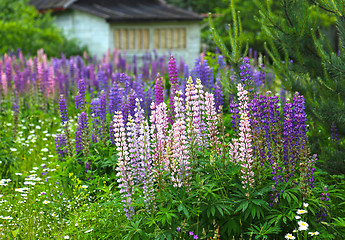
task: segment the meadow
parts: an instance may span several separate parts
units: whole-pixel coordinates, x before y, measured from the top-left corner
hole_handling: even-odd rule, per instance
[[[242,58],[238,73],[219,52],[211,53],[203,52],[193,65],[189,66],[172,55],[158,56],[155,52],[145,54],[140,60],[135,56],[130,60],[121,52],[109,52],[101,59],[84,56],[48,58],[41,49],[34,57],[25,57],[20,51],[1,56],[0,64],[0,239],[343,239],[345,235],[344,201],[345,185],[344,176],[331,174],[321,168],[317,155],[311,152],[308,138],[311,127],[318,129],[305,113],[305,97],[297,92],[287,92],[263,58],[251,53]],[[343,144],[335,131],[329,138],[330,145]]]

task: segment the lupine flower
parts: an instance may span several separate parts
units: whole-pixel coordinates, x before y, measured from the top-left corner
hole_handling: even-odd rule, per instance
[[[84,153],[88,151],[87,147],[88,148],[89,141],[88,140],[89,128],[87,114],[84,112],[82,112],[79,116],[78,121],[78,125],[77,130],[75,134],[75,146],[77,154],[81,153],[84,149]]]
[[[61,96],[60,94],[59,103],[59,107],[61,119],[61,121],[63,125],[67,124],[68,120],[68,116],[66,104],[65,99],[62,94]]]
[[[151,117],[150,115],[151,128],[150,132],[152,141],[153,159],[154,168],[155,173],[155,177],[159,182],[161,178],[161,174],[163,174],[164,162],[164,157],[166,154],[167,139],[168,123],[167,105],[164,102],[158,105],[152,102],[151,107]],[[161,185],[161,181],[157,184]]]
[[[64,134],[57,134],[55,138],[55,145],[58,156],[60,161],[64,159],[64,158],[67,154],[67,149],[64,148],[67,146],[67,142],[66,137]]]
[[[240,79],[243,85],[243,87],[247,89],[251,87],[252,85],[252,72],[250,62],[248,57],[244,57],[243,62],[243,63],[240,67],[240,75],[241,79]]]
[[[164,101],[163,90],[163,86],[162,79],[158,73],[157,76],[155,84],[155,100],[157,105],[158,105]]]
[[[176,63],[175,59],[173,55],[171,55],[169,60],[168,67],[169,71],[170,87],[169,107],[170,108],[169,123],[172,124],[173,122],[173,118],[175,115],[176,114],[174,110],[174,101],[175,93],[179,88],[178,86],[177,75],[178,77]]]
[[[220,154],[220,150],[219,148],[220,142],[218,137],[219,133],[217,129],[217,115],[215,107],[214,98],[213,94],[206,92],[205,95],[206,102],[205,103],[205,112],[207,116],[207,127],[209,143],[213,151],[214,151],[218,154]]]
[[[243,89],[242,85],[238,83],[238,87],[239,107],[240,119],[239,134],[239,138],[234,144],[230,144],[230,149],[229,153],[232,159],[235,164],[240,164],[242,168],[241,170],[242,174],[242,179],[243,188],[247,190],[247,196],[249,193],[249,189],[253,186],[254,180],[253,175],[254,177],[254,173],[252,170],[252,162],[253,164],[252,153],[251,134],[250,123],[248,115],[248,91]]]
[[[189,154],[187,145],[186,128],[186,124],[184,118],[178,117],[174,123],[172,127],[172,140],[170,148],[171,150],[172,156],[174,160],[171,166],[171,180],[174,187],[183,187],[181,186],[188,187],[190,184],[190,171]],[[183,99],[179,98],[176,100],[180,103],[175,102],[175,106],[178,110],[180,114],[177,116],[183,116],[182,113],[184,110],[181,103]]]
[[[102,125],[105,124],[106,120],[106,113],[107,111],[106,112],[107,107],[106,109],[107,102],[106,95],[103,89],[101,92],[100,98],[99,96],[99,119]]]
[[[85,104],[85,100],[86,88],[84,79],[80,79],[78,82],[78,93],[75,97],[75,104],[77,109],[83,109]]]
[[[115,112],[120,110],[120,107],[122,103],[122,94],[117,84],[114,84],[112,88],[110,89],[109,96],[109,101],[108,110],[111,116],[113,116]]]
[[[114,130],[115,142],[118,158],[117,166],[116,170],[118,171],[117,175],[119,184],[120,192],[122,195],[122,199],[125,214],[128,219],[131,219],[135,212],[132,205],[133,183],[133,179],[131,173],[131,164],[129,156],[127,140],[126,139],[125,127],[123,117],[121,112],[115,112],[114,119],[113,118],[114,126]]]

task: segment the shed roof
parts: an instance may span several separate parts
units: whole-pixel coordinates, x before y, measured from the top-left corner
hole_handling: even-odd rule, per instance
[[[30,4],[34,6],[40,11],[51,10],[62,10],[70,8],[71,9],[83,11],[103,18],[110,22],[117,21],[153,21],[157,20],[164,21],[174,20],[197,21],[201,20],[202,16],[193,12],[189,11],[169,5],[163,0],[30,0]]]

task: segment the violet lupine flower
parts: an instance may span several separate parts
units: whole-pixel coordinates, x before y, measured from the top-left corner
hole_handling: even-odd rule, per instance
[[[338,130],[334,122],[333,122],[331,126],[331,138],[332,142],[338,145],[339,143],[339,137]]]
[[[117,84],[114,84],[112,88],[110,89],[109,96],[109,100],[108,111],[112,117],[114,115],[115,111],[119,111],[122,103],[122,95]]]
[[[248,91],[243,89],[242,85],[238,84],[237,90],[238,88],[239,110],[240,116],[239,137],[237,141],[236,140],[234,144],[230,144],[230,149],[229,153],[232,159],[235,164],[240,164],[242,168],[241,170],[242,174],[242,179],[243,188],[247,190],[247,196],[249,196],[249,189],[253,187],[254,181],[254,173],[252,170],[253,159],[252,152],[252,138],[251,134],[250,123],[248,115],[249,114],[248,105],[249,100],[247,94],[248,96]]]
[[[294,135],[294,139],[295,147],[297,147],[297,150],[301,149],[302,147],[303,140],[306,139],[307,128],[306,127],[306,119],[305,106],[305,102],[304,97],[297,92],[294,94],[293,103],[293,109],[294,127],[293,131]]]
[[[285,174],[289,177],[293,176],[294,170],[295,172],[295,167],[296,161],[294,151],[293,152],[294,146],[294,119],[293,106],[290,100],[288,98],[284,107],[284,115],[283,132],[283,136],[282,140],[283,146],[284,158]],[[286,176],[285,181],[287,182],[288,178]]]
[[[163,88],[163,84],[162,79],[159,74],[158,72],[155,84],[155,100],[157,105],[158,105],[164,101]]]
[[[216,79],[216,82],[215,87],[213,93],[214,91],[214,96],[215,106],[218,113],[220,109],[220,106],[223,106],[224,102],[224,99],[221,87],[220,78],[220,76],[219,73]]]
[[[225,63],[223,55],[219,55],[218,58],[218,64],[220,69],[223,70],[225,66]]]
[[[99,103],[99,98],[95,98],[91,100],[90,113],[92,120],[92,134],[91,139],[92,137],[92,142],[95,143],[98,141],[98,138],[100,130],[99,127],[100,123],[99,116],[100,118]]]
[[[307,165],[306,180],[305,180],[308,185],[312,188],[314,188],[314,183],[315,179],[313,175],[316,169],[315,170],[315,165],[317,161],[317,156],[315,153],[308,161]]]
[[[220,154],[220,146],[219,148],[220,142],[218,137],[219,133],[217,127],[217,116],[214,99],[214,95],[210,93],[206,92],[205,95],[205,112],[207,116],[207,128],[208,132],[209,146],[211,146],[212,151],[213,151],[218,154]]]
[[[174,106],[174,102],[175,92],[179,89],[177,76],[178,76],[176,63],[175,59],[173,55],[171,55],[169,60],[168,67],[169,71],[170,87],[169,107],[170,108],[169,123],[172,124],[173,122],[173,118],[175,115]]]
[[[331,195],[327,192],[328,190],[326,185],[323,189],[323,192],[321,193],[320,194],[319,200],[320,206],[319,210],[316,213],[316,221],[318,222],[327,220],[326,219],[326,218],[328,215],[327,207],[331,206],[330,205],[329,203],[330,199],[329,196]]]
[[[231,115],[231,121],[232,127],[235,133],[238,131],[239,121],[240,117],[238,108],[238,104],[234,100],[230,100],[229,105],[229,111]]]
[[[101,70],[97,73],[97,81],[98,81],[100,86],[100,90],[106,90],[108,87],[108,81],[107,77],[104,72],[105,71]]]
[[[77,129],[75,135],[75,147],[77,155],[81,153],[82,151],[87,152],[88,150],[88,138],[89,128],[87,114],[84,112],[83,112],[79,115],[78,120],[78,124]]]
[[[132,204],[133,186],[133,180],[131,172],[131,164],[129,156],[128,147],[126,136],[124,121],[122,114],[123,113],[116,111],[113,119],[114,127],[114,132],[116,149],[118,157],[117,168],[116,168],[119,185],[120,191],[122,198],[123,205],[126,217],[130,220],[135,214]]]
[[[252,86],[252,72],[250,62],[248,57],[244,57],[243,62],[243,63],[240,67],[240,75],[241,79],[240,79],[243,85],[243,87],[248,89],[249,88]]]
[[[101,123],[102,126],[105,125],[106,121],[106,116],[107,110],[106,112],[107,108],[106,109],[107,101],[106,94],[103,89],[101,92],[101,94],[99,98],[99,119]]]
[[[68,114],[67,110],[66,103],[65,99],[63,95],[60,95],[59,102],[59,107],[61,119],[62,125],[64,125],[65,126],[68,122]]]
[[[77,109],[83,109],[85,105],[85,100],[86,88],[84,79],[80,79],[78,82],[78,93],[75,97],[75,104]]]
[[[153,90],[150,88],[148,88],[144,93],[144,107],[143,107],[145,111],[146,116],[149,117],[151,114],[151,104],[153,100]]]
[[[67,140],[65,135],[63,134],[57,134],[55,138],[55,145],[56,151],[58,155],[59,160],[62,161],[65,157],[67,154],[67,149],[65,148],[67,145]]]

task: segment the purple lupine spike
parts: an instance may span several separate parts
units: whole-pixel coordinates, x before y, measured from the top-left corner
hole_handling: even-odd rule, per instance
[[[133,84],[133,89],[136,94],[137,98],[141,99],[142,100],[143,100],[145,96],[144,89],[144,85],[142,81],[141,75],[141,73],[138,77],[137,81],[134,81]],[[141,101],[142,106],[141,107],[145,106],[144,105],[144,102]]]
[[[159,74],[158,72],[155,84],[155,99],[156,105],[158,105],[163,102],[164,102],[163,88],[163,84],[162,79]]]
[[[168,67],[169,72],[170,88],[169,104],[170,112],[169,119],[169,123],[172,124],[173,122],[174,117],[176,114],[174,110],[174,104],[175,92],[179,90],[178,83],[177,74],[177,70],[176,63],[175,59],[173,55],[171,55],[169,60]]]
[[[338,130],[334,122],[333,122],[331,126],[331,138],[332,142],[336,144],[337,146],[339,143],[339,137]]]
[[[65,148],[67,145],[67,140],[65,134],[57,134],[55,138],[55,145],[56,151],[58,155],[59,160],[61,161],[65,160],[64,159],[67,155],[67,149]]]
[[[238,105],[234,100],[230,99],[229,106],[229,111],[231,115],[231,121],[232,127],[234,131],[235,132],[239,131],[238,130],[240,116],[239,114]]]
[[[295,138],[294,140],[295,146],[299,149],[303,148],[302,147],[302,143],[305,138],[307,130],[306,123],[305,102],[304,97],[297,92],[296,92],[293,99],[293,105],[294,117],[293,115],[294,121],[294,130],[293,130]]]
[[[100,90],[107,90],[108,86],[108,81],[107,77],[104,72],[105,71],[101,70],[97,73],[97,81],[99,82],[100,86]]]
[[[87,114],[84,112],[83,112],[79,115],[78,120],[78,124],[77,129],[75,135],[75,145],[76,153],[79,154],[84,150],[85,146],[85,142],[87,142],[87,137],[89,129]]]
[[[78,93],[75,97],[75,104],[77,109],[79,110],[84,108],[86,101],[85,102],[86,88],[84,79],[79,79],[78,84]]]
[[[250,62],[248,57],[244,57],[243,62],[243,63],[240,67],[240,73],[241,81],[244,86],[245,87],[250,88],[252,85],[252,72]]]
[[[136,93],[132,90],[130,94],[128,99],[129,113],[132,116],[134,116],[134,112],[136,103],[136,99],[137,97]]]
[[[104,90],[103,91],[102,89],[101,94],[99,98],[99,119],[101,123],[102,127],[106,122],[106,118],[107,110],[106,105],[107,107],[107,101],[106,94]]]
[[[98,141],[98,137],[100,129],[99,128],[100,123],[99,116],[100,118],[99,103],[99,98],[95,98],[91,100],[90,112],[92,120],[92,139],[93,143],[96,143]]]
[[[327,186],[324,186],[322,193],[320,193],[319,201],[320,207],[318,211],[316,213],[316,221],[318,222],[322,221],[326,221],[326,217],[328,216],[328,212],[327,209],[330,205],[329,200],[330,202],[330,195],[328,192]]]
[[[113,116],[115,112],[120,110],[120,108],[122,101],[122,97],[123,97],[119,88],[117,84],[114,84],[112,88],[110,89],[109,96],[109,101],[108,110],[111,116]]]
[[[294,145],[294,120],[293,105],[290,100],[291,99],[288,99],[284,107],[284,113],[283,134],[283,138],[282,138],[284,157],[284,163],[287,173],[285,173],[289,176],[292,176],[295,169],[295,156],[293,151]]]
[[[225,65],[225,61],[223,55],[219,55],[218,58],[218,64],[220,69],[223,70],[224,69],[226,64]]]
[[[146,92],[145,91],[144,101],[145,105],[144,103],[144,109],[147,117],[149,117],[151,114],[151,104],[153,100],[153,90],[149,88],[148,88]]]
[[[59,107],[61,119],[62,125],[65,125],[68,121],[68,114],[67,110],[66,103],[65,99],[63,95],[60,95],[59,102]]]

